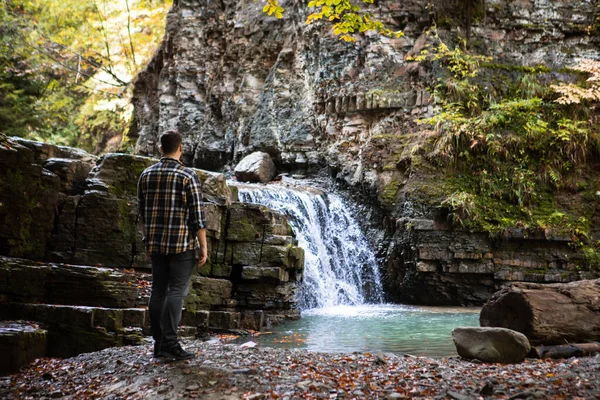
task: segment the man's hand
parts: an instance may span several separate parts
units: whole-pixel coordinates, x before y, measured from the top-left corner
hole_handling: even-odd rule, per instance
[[[197,247],[195,251],[196,259],[196,260],[198,267],[202,267],[207,261],[208,256],[207,255],[207,250],[206,246],[202,246],[204,247]]]
[[[198,267],[202,267],[207,261],[207,246],[206,233],[206,229],[201,229],[197,231],[196,235],[199,244],[196,248],[196,259]]]

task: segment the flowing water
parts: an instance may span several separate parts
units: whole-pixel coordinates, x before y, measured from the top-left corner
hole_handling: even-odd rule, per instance
[[[382,304],[383,296],[380,274],[374,255],[351,210],[340,197],[311,188],[281,185],[239,185],[240,201],[265,205],[286,215],[295,232],[298,243],[305,251],[305,263],[304,278],[298,292],[298,304],[303,313],[300,320],[287,322],[271,332],[254,338],[259,344],[274,347],[305,348],[314,351],[336,352],[373,351],[395,352],[440,357],[457,355],[451,337],[452,328],[459,326],[478,326],[478,309],[427,307]]]
[[[262,204],[287,215],[295,233],[299,244],[305,251],[305,260],[304,281],[300,287],[298,303],[301,309],[331,307],[339,305],[361,305],[367,302],[380,303],[383,299],[383,294],[380,276],[375,257],[350,209],[339,196],[323,193],[310,188],[288,187],[281,185],[257,186],[239,186],[240,199],[245,202]]]

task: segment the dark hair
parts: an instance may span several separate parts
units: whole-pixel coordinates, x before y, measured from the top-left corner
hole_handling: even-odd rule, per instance
[[[174,152],[178,149],[182,142],[181,135],[177,132],[172,130],[168,130],[160,137],[161,145],[164,154],[170,154]]]

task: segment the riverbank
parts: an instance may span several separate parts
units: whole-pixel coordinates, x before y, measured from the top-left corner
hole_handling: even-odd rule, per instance
[[[469,399],[481,396],[495,398],[600,398],[600,356],[562,360],[527,360],[521,364],[509,365],[473,363],[455,358],[437,359],[404,355],[365,353],[340,354],[254,347],[250,348],[234,344],[224,344],[215,339],[207,342],[186,341],[184,346],[198,354],[190,361],[169,362],[153,359],[151,345],[105,349],[99,352],[83,354],[69,359],[41,359],[14,376],[0,377],[0,399],[31,399],[54,398],[77,399],[160,399],[197,398],[213,400],[222,399],[362,398],[366,399],[403,398],[442,398]]]

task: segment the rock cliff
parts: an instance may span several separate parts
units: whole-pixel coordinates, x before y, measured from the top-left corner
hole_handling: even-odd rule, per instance
[[[458,232],[446,224],[444,211],[440,205],[440,172],[412,157],[433,133],[415,121],[435,114],[436,101],[427,89],[435,86],[438,72],[434,66],[415,62],[414,58],[435,41],[431,28],[451,47],[466,39],[473,50],[493,57],[491,68],[507,70],[542,65],[554,74],[582,58],[600,59],[600,40],[597,34],[598,3],[591,1],[524,1],[488,0],[475,3],[469,15],[463,13],[463,1],[379,1],[368,9],[393,29],[402,29],[405,36],[393,39],[370,34],[358,36],[357,43],[344,43],[333,36],[326,25],[304,25],[307,9],[299,2],[281,1],[287,11],[281,21],[260,13],[261,4],[251,0],[219,2],[176,0],[168,16],[166,36],[158,53],[136,82],[134,99],[135,113],[131,134],[138,137],[136,152],[145,155],[157,155],[157,137],[163,130],[177,128],[184,136],[184,159],[199,168],[226,169],[251,151],[267,151],[280,169],[328,175],[354,192],[364,193],[373,208],[383,211],[373,224],[381,233],[372,237],[387,237],[377,245],[383,262],[389,296],[396,300],[434,304],[482,304],[496,289],[511,280],[558,281],[576,279],[588,273],[580,271],[580,255],[569,246],[569,240],[553,234],[530,237],[527,232],[507,232],[503,238],[492,239],[485,233]],[[594,200],[590,226],[600,226],[598,198]],[[515,79],[508,73],[503,79]]]
[[[137,181],[141,172],[157,160],[152,158],[119,154],[106,154],[98,158],[76,149],[54,146],[10,137],[6,143],[0,143],[0,320],[33,320],[47,328],[48,355],[66,356],[139,341],[147,326],[146,306],[149,294],[149,266],[141,239],[141,230],[136,226],[137,204]],[[260,329],[286,319],[299,317],[295,296],[297,284],[302,278],[305,254],[297,245],[286,217],[265,207],[240,203],[221,174],[196,169],[203,186],[204,206],[208,224],[207,231],[209,261],[194,275],[189,295],[186,299],[183,322],[202,335],[208,329]]]

